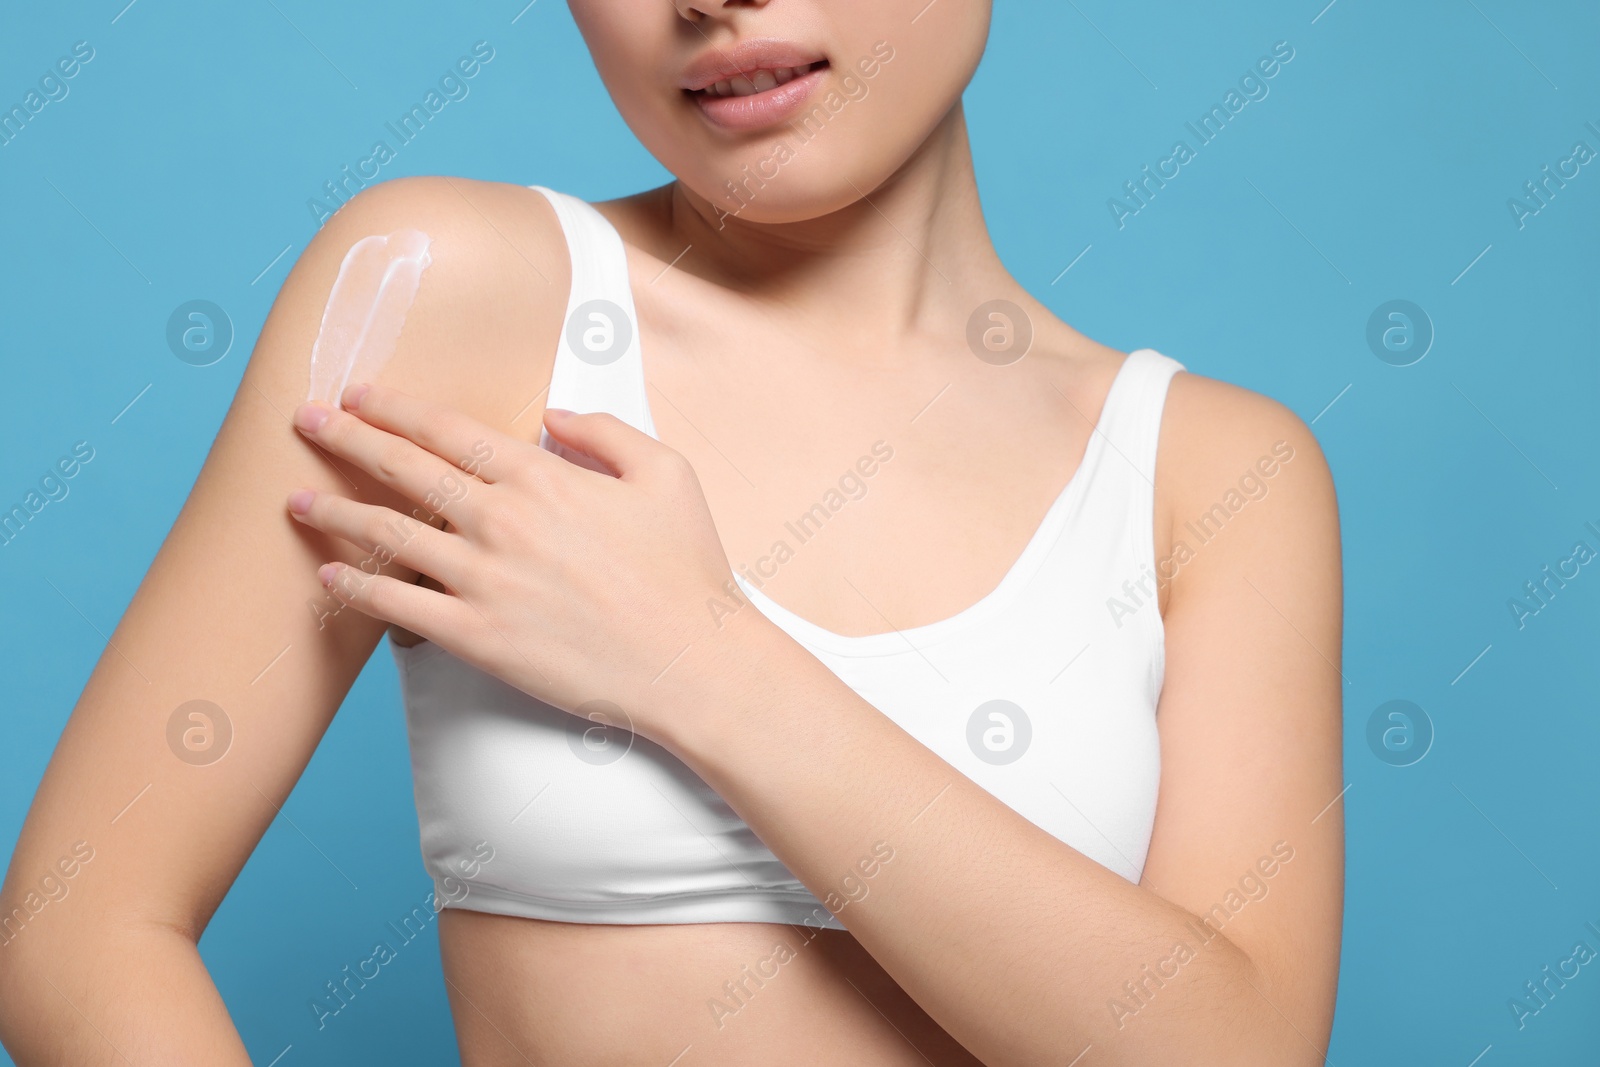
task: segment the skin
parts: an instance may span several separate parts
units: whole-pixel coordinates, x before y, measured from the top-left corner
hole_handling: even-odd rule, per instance
[[[1144,879],[1131,885],[1021,818],[924,749],[753,610],[649,682],[702,622],[707,584],[765,553],[777,529],[880,437],[897,450],[866,495],[765,585],[768,596],[845,635],[914,627],[955,614],[994,588],[1076,466],[1121,356],[1055,318],[1004,271],[983,228],[959,97],[984,42],[986,5],[904,3],[575,1],[570,5],[625,120],[680,180],[600,207],[626,239],[659,444],[606,417],[545,415],[542,404],[568,288],[565,242],[541,196],[515,187],[448,179],[391,181],[358,195],[319,232],[283,287],[200,478],[74,709],[21,834],[0,898],[6,914],[73,840],[95,846],[69,898],[0,949],[0,1037],[19,1063],[247,1064],[248,1058],[195,948],[201,932],[284,799],[387,624],[399,624],[564,707],[622,686],[636,726],[700,772],[814,893],[828,894],[876,840],[892,836],[897,856],[842,913],[848,934],[752,924],[598,928],[446,909],[438,919],[446,978],[465,1063],[863,1063],[1071,1063],[1190,1064],[1320,1064],[1332,1024],[1342,900],[1340,557],[1333,481],[1309,428],[1277,402],[1191,373],[1174,378],[1164,413],[1155,479],[1157,557],[1281,440],[1296,457],[1160,593],[1168,665],[1160,701],[1161,795]],[[809,41],[841,64],[891,39],[897,59],[738,217],[722,218],[716,190],[771,140],[711,129],[672,85],[683,65],[707,46],[757,35]],[[333,411],[312,435],[292,426],[323,302],[352,243],[409,226],[433,235],[435,259],[393,361],[352,411]],[[411,513],[407,492],[490,434],[500,447],[449,521],[428,561],[449,594],[419,585],[423,559],[396,560],[320,627],[307,601],[330,604],[317,569],[367,557],[375,508]],[[1120,1029],[1106,1006],[1282,840],[1295,851],[1254,901]],[[1005,369],[974,359],[962,340],[971,308],[999,296],[1021,305],[1037,330],[1033,351]],[[172,709],[199,696],[225,707],[235,730],[226,758],[203,768],[175,759],[165,740]],[[795,956],[726,1026],[714,1027],[705,1000],[782,941]],[[533,449],[542,417],[551,433],[622,474],[612,479]],[[297,486],[315,491],[301,517],[284,506]]]

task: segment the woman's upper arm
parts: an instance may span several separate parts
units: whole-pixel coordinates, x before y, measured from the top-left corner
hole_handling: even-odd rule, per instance
[[[1163,754],[1158,813],[1144,878],[1147,887],[1198,916],[1251,957],[1258,971],[1257,990],[1309,1039],[1325,1042],[1331,1022],[1340,938],[1343,860],[1341,708],[1345,682],[1341,673],[1342,585],[1337,504],[1329,468],[1308,426],[1277,402],[1214,380],[1182,373],[1172,382],[1156,475],[1158,488],[1171,502],[1174,558],[1158,572],[1173,579],[1166,614],[1166,671],[1158,719]]]
[[[102,923],[160,924],[196,940],[306,765],[327,725],[380,637],[384,626],[327,597],[315,574],[320,564],[338,559],[359,567],[370,553],[293,522],[284,501],[296,487],[330,490],[409,513],[417,506],[313,448],[291,427],[292,410],[307,397],[310,353],[335,276],[348,249],[363,237],[411,227],[430,234],[433,254],[397,352],[379,380],[454,405],[485,422],[533,439],[553,347],[565,301],[567,270],[558,227],[538,194],[514,187],[446,179],[406,179],[374,187],[346,205],[313,240],[282,287],[195,486],[94,669],[53,754],[23,829],[0,902],[0,938],[68,950]],[[17,935],[4,921],[26,907],[30,883],[80,840],[93,850],[93,860],[74,880],[74,930],[48,919]],[[411,578],[391,564],[383,572]]]

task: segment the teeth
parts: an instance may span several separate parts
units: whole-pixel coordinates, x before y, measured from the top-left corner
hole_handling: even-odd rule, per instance
[[[817,64],[807,64],[796,67],[765,69],[719,81],[701,90],[705,95],[721,97],[734,96],[747,96],[766,91],[802,76],[812,70]]]

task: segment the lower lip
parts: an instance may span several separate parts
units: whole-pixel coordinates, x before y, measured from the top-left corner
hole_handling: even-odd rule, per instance
[[[746,96],[713,96],[698,91],[691,94],[705,117],[715,125],[734,130],[753,130],[781,123],[794,115],[814,91],[830,68],[819,67],[772,89]]]

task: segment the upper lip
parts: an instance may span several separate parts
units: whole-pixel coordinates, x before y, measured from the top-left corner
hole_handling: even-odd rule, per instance
[[[723,80],[758,71],[802,66],[822,61],[826,57],[815,49],[793,42],[771,39],[745,40],[731,46],[709,48],[686,67],[679,83],[683,90],[697,91]]]

